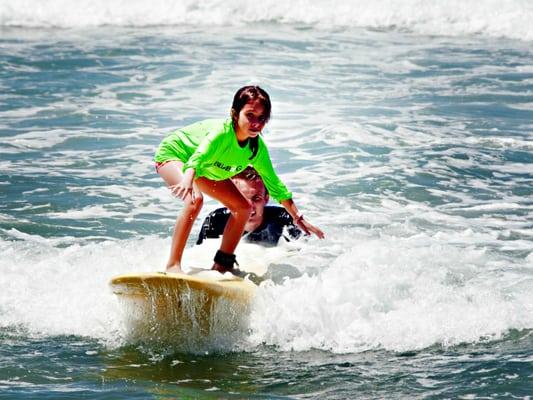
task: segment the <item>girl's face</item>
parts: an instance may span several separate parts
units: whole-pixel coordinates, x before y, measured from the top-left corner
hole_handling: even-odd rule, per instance
[[[239,141],[243,141],[249,138],[257,137],[261,132],[267,122],[267,118],[265,115],[264,107],[259,100],[252,100],[245,105],[241,110],[238,116],[236,130],[237,136]]]

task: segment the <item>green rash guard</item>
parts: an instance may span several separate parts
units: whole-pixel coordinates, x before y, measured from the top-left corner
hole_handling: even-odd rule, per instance
[[[209,119],[187,126],[173,132],[163,139],[155,155],[154,162],[161,163],[168,161],[177,160],[184,163],[183,171],[193,167],[195,171],[195,177],[204,177],[217,181],[228,179],[242,171],[250,164],[257,170],[271,196],[279,202],[293,198],[292,194],[278,177],[274,170],[264,141],[259,137],[257,155],[250,161],[252,153],[247,143],[243,148],[239,144],[231,120]]]

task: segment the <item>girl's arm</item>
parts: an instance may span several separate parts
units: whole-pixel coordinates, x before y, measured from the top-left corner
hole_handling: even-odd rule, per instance
[[[271,196],[281,203],[293,219],[294,224],[300,228],[306,235],[314,234],[323,240],[325,234],[317,227],[316,227],[304,219],[302,213],[301,215],[292,199],[292,194],[281,181],[274,171],[268,152],[268,150],[262,139],[259,137],[259,148],[258,153],[252,161],[252,164],[258,172]]]
[[[323,232],[317,227],[313,225],[306,220],[304,218],[303,214],[300,214],[295,204],[292,199],[287,199],[289,200],[284,200],[280,202],[290,215],[293,219],[294,224],[298,226],[306,235],[314,234],[321,239],[325,237]]]

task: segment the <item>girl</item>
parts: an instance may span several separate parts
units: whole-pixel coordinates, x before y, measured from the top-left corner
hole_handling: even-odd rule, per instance
[[[270,194],[284,206],[298,227],[308,235],[312,233],[321,238],[325,237],[323,232],[303,218],[292,199],[292,195],[277,176],[272,166],[267,148],[260,135],[271,115],[271,102],[268,94],[258,86],[245,86],[238,90],[234,97],[229,120],[205,120],[175,131],[164,139],[155,155],[156,169],[176,197],[184,200],[184,209],[175,224],[171,247],[170,257],[166,267],[168,272],[181,272],[181,260],[188,236],[203,204],[203,193],[219,201],[230,210],[231,216],[224,230],[221,245],[215,256],[212,269],[222,272],[231,271],[236,263],[234,252],[244,231],[244,227],[251,212],[251,205],[230,179],[251,164],[258,171]]]

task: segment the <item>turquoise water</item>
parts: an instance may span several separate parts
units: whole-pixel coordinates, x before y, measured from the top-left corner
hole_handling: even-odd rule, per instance
[[[274,348],[262,347],[246,352],[209,355],[196,355],[177,353],[166,355],[155,353],[136,347],[123,347],[111,350],[103,348],[94,341],[77,337],[53,337],[34,339],[8,338],[5,334],[2,339],[2,360],[17,359],[22,365],[2,365],[3,375],[11,377],[9,383],[3,381],[1,398],[76,398],[83,397],[109,399],[125,398],[389,398],[526,398],[531,392],[531,382],[527,379],[528,352],[531,348],[531,338],[511,333],[506,340],[485,344],[456,346],[446,349],[435,347],[415,352],[392,353],[381,351],[372,351],[355,354],[341,354],[312,350],[304,352],[280,352]]]
[[[260,22],[253,26],[153,27],[113,26],[54,28],[2,27],[0,33],[0,398],[417,398],[525,398],[533,393],[533,326],[532,183],[533,59],[530,42],[488,35],[429,35],[401,30],[314,26],[301,23]],[[221,337],[209,345],[184,349],[179,343],[161,346],[155,340],[132,340],[123,319],[124,311],[106,285],[112,276],[122,273],[160,269],[165,263],[173,221],[181,205],[165,190],[150,161],[156,146],[167,131],[202,118],[226,116],[235,89],[247,83],[260,83],[273,99],[273,118],[265,134],[275,166],[307,217],[327,233],[326,241],[311,239],[270,250],[241,245],[239,260],[267,263],[271,279],[260,287],[245,333]],[[199,253],[212,253],[212,248],[191,249],[200,224],[195,226],[185,263],[205,263]],[[210,200],[202,212],[202,217],[218,205]]]

